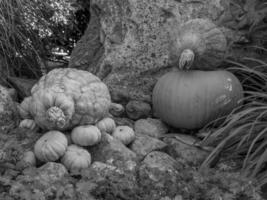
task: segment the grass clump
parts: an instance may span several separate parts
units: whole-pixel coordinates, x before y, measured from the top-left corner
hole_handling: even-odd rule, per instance
[[[224,122],[202,141],[202,145],[211,145],[216,147],[200,167],[203,169],[210,166],[212,163],[220,157],[226,160],[234,159],[242,161],[242,174],[251,178],[255,178],[259,181],[259,185],[267,184],[267,178],[266,174],[267,166],[267,108],[267,63],[261,60],[252,59],[258,63],[258,64],[252,68],[240,63],[232,62],[233,67],[227,68],[236,74],[242,81],[243,86],[245,90],[245,96],[243,100],[243,105],[237,108],[228,116],[226,118]]]

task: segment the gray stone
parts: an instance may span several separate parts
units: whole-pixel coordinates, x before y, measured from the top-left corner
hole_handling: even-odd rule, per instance
[[[134,128],[134,121],[128,118],[125,118],[121,117],[123,118],[115,117],[114,116],[114,120],[117,126],[128,126],[132,128]]]
[[[170,134],[175,136],[170,137],[169,138],[167,133],[167,138],[162,139],[167,145],[166,149],[165,147],[165,152],[166,152],[174,158],[179,161],[188,163],[191,166],[199,166],[206,158],[209,154],[210,152],[199,147],[195,145],[198,140],[195,137],[187,135],[179,134]]]
[[[35,83],[37,83],[38,80],[34,79],[27,79],[15,77],[8,77],[8,80],[17,91],[19,96],[22,98],[24,98],[30,96],[31,96],[31,89]]]
[[[170,70],[170,68],[174,63],[170,55],[170,46],[176,34],[176,30],[181,23],[190,19],[199,17],[208,18],[220,26],[227,16],[227,11],[229,8],[229,0],[218,0],[214,1],[206,0],[195,1],[183,0],[181,1],[173,0],[111,0],[107,1],[103,0],[91,0],[91,20],[85,33],[74,49],[71,56],[69,67],[81,68],[96,74],[109,86],[112,98],[119,102],[119,99],[132,100],[151,101],[151,92],[155,83],[160,76]]]
[[[56,192],[55,188],[54,190],[55,185],[54,184],[64,178],[64,176],[68,174],[67,169],[62,164],[53,162],[49,162],[37,169],[34,169],[30,168],[24,171],[23,175],[18,176],[15,181],[12,185],[10,191],[9,191],[11,196],[14,197],[24,199],[29,199],[29,197],[33,197],[34,195],[39,196],[39,198],[42,196],[47,197],[47,195],[51,195],[50,191]]]
[[[134,129],[136,134],[146,135],[157,138],[161,137],[167,133],[168,132],[168,128],[161,120],[152,118],[149,118],[145,119],[141,119],[136,121],[134,125]]]
[[[41,137],[41,133],[39,133],[23,128],[16,128],[9,132],[9,134],[2,134],[0,133],[0,162],[5,163],[10,163],[16,165],[17,162],[21,160],[23,153],[32,149],[36,141]]]
[[[0,134],[5,133],[7,133],[18,125],[19,116],[17,111],[16,104],[10,95],[10,90],[7,89],[7,88],[0,85]]]
[[[130,119],[137,120],[142,118],[146,118],[149,117],[151,111],[151,107],[148,103],[141,101],[132,100],[131,102],[130,100],[126,106],[126,111],[127,115]]]
[[[138,187],[136,178],[134,173],[130,173],[124,169],[118,168],[112,165],[100,162],[94,162],[90,167],[82,172],[82,179],[77,182],[76,185],[77,190],[77,194],[78,199],[93,199],[93,196],[101,196],[101,199],[120,199],[120,197],[131,200],[138,199],[135,198],[136,192]]]
[[[111,135],[104,133],[102,133],[102,137],[100,143],[91,147],[87,147],[92,156],[93,160],[93,161],[97,161],[107,163],[115,166],[118,167],[126,168],[131,171],[135,170],[137,158],[135,153],[129,149],[118,140],[111,136]]]
[[[150,197],[153,199],[161,199],[158,197],[162,197],[166,196],[171,197],[176,195],[180,177],[179,173],[181,173],[183,169],[183,165],[180,164],[167,154],[162,152],[154,151],[147,155],[141,164],[138,172],[140,184],[140,186],[144,188],[144,190],[148,189],[152,196]]]
[[[128,147],[133,151],[134,151],[140,159],[142,159],[149,153],[153,151],[160,150],[166,147],[167,146],[166,143],[165,143],[158,139],[151,137],[147,135],[136,135],[136,137],[132,144]]]

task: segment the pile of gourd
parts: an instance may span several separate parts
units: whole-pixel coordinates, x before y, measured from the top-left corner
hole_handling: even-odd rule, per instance
[[[117,126],[109,114],[109,109],[114,105],[111,100],[108,88],[99,78],[86,71],[68,68],[63,69],[59,68],[51,71],[45,75],[35,84],[31,90],[31,96],[25,98],[18,108],[20,115],[23,119],[20,123],[20,127],[27,128],[35,131],[39,128],[49,131],[42,135],[35,144],[32,152],[26,152],[23,159],[27,162],[34,164],[36,163],[36,159],[42,162],[49,162],[60,161],[71,171],[87,168],[91,163],[92,159],[90,153],[85,147],[96,145],[101,141],[101,137],[104,132],[111,134],[115,138],[119,140],[124,144],[127,145],[133,141],[135,137],[133,129],[127,126]],[[70,131],[70,136],[66,133]]]
[[[155,114],[167,123],[177,128],[194,129],[201,128],[211,122],[228,115],[235,108],[241,105],[241,100],[243,97],[243,91],[241,83],[231,72],[224,70],[215,70],[223,61],[227,52],[227,41],[222,31],[210,20],[197,18],[188,21],[180,25],[175,36],[175,40],[171,44],[171,58],[178,67],[161,77],[156,84],[153,91],[153,107]]]

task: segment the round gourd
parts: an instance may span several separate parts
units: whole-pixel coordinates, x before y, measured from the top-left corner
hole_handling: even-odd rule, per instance
[[[91,163],[91,156],[89,152],[83,148],[76,145],[70,145],[69,147],[68,145],[66,152],[62,158],[61,159],[62,164],[70,171],[77,171],[89,167]]]
[[[34,120],[30,119],[25,119],[21,121],[19,125],[20,128],[25,128],[33,131],[37,131],[38,129],[38,127]]]
[[[18,109],[23,119],[24,118],[29,118],[34,119],[38,126],[44,129],[51,130],[65,130],[70,129],[78,125],[94,124],[108,114],[111,102],[109,91],[106,85],[97,77],[86,71],[69,68],[57,68],[45,75],[35,84],[31,90],[31,96],[24,99],[24,101],[20,104]]]
[[[165,122],[175,127],[180,128],[193,129],[202,127],[213,120],[226,115],[230,113],[233,109],[239,105],[240,101],[243,97],[243,91],[242,86],[238,79],[231,73],[227,71],[181,71],[177,70],[168,73],[159,79],[154,88],[152,97],[153,107],[156,116],[160,117]]]
[[[117,126],[115,130],[113,131],[112,136],[117,139],[121,141],[124,145],[127,145],[134,141],[135,137],[135,133],[133,129],[131,127],[127,126]]]
[[[225,57],[227,50],[227,41],[225,37],[223,32],[211,21],[208,19],[196,18],[187,21],[181,24],[178,28],[176,32],[174,32],[175,35],[173,36],[174,40],[171,44],[171,53],[170,57],[174,65],[178,65],[179,69],[210,69],[217,67],[222,61]]]
[[[111,134],[114,130],[116,127],[115,121],[111,118],[107,117],[108,118],[105,118],[99,121],[96,125],[101,132],[105,132]]]
[[[45,162],[54,161],[58,160],[61,156],[63,156],[67,148],[68,142],[68,141],[65,135],[62,133],[58,131],[50,131],[46,133],[38,139],[34,146],[34,152],[36,157],[41,161]]]
[[[90,125],[86,125],[84,126],[79,126],[74,128],[71,133],[71,138],[74,144],[80,145],[81,146],[92,146],[100,142],[101,138],[101,133],[99,129],[95,126]]]

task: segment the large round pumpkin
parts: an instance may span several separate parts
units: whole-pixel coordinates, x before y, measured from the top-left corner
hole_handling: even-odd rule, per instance
[[[202,127],[211,121],[228,114],[237,106],[238,106],[243,96],[243,91],[242,86],[238,79],[231,73],[227,71],[183,71],[175,70],[162,76],[156,84],[153,91],[153,105],[154,113],[164,121],[169,124],[175,127],[180,128],[193,129]]]

